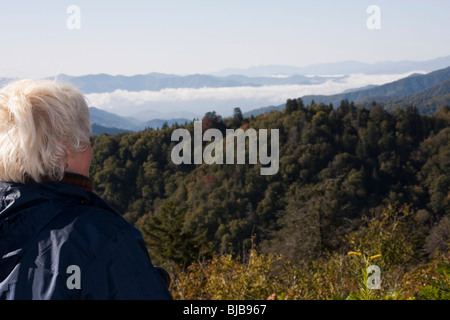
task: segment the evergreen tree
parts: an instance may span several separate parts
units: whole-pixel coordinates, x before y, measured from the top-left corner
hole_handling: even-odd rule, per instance
[[[166,261],[172,261],[179,265],[186,266],[198,259],[204,242],[204,234],[196,235],[193,231],[185,230],[184,225],[185,209],[180,209],[173,201],[169,200],[165,204],[161,206],[159,211],[155,214],[148,217],[142,227],[144,238],[148,247],[157,263],[162,264]]]

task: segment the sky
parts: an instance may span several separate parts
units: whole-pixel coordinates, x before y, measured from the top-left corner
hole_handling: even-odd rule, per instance
[[[59,74],[80,75],[101,73],[131,75],[155,72],[178,74],[211,73],[227,68],[244,68],[261,65],[283,65],[304,66],[312,64],[350,60],[373,63],[378,61],[425,60],[450,55],[450,18],[450,1],[439,0],[413,1],[397,0],[343,0],[337,1],[321,0],[311,1],[289,0],[150,0],[104,1],[69,0],[9,1],[0,0],[0,77],[50,77]],[[379,7],[379,29],[372,29],[366,24],[374,12],[366,12],[370,4]],[[79,11],[69,10],[74,4]]]

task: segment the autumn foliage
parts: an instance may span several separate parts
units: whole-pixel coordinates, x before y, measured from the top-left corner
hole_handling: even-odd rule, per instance
[[[260,176],[260,164],[176,165],[170,160],[170,152],[176,142],[171,141],[171,132],[181,127],[193,132],[193,124],[165,126],[161,129],[92,137],[94,156],[91,173],[97,192],[143,232],[153,262],[167,269],[172,277],[171,291],[177,299],[430,299],[448,299],[450,219],[450,109],[447,105],[431,116],[420,115],[416,108],[409,106],[389,112],[375,103],[368,109],[343,100],[339,106],[312,103],[306,107],[300,99],[290,99],[284,111],[275,111],[259,116],[244,117],[237,108],[233,117],[223,118],[212,111],[204,116],[204,129],[212,127],[222,130],[229,128],[280,129],[280,171],[272,176]],[[381,288],[367,293],[364,270],[368,259],[375,256],[371,261],[381,269]]]

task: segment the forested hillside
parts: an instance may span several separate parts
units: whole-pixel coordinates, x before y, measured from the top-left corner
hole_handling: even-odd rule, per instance
[[[224,119],[212,111],[203,117],[203,129],[215,128],[224,133],[227,128],[258,129],[279,129],[280,165],[277,175],[260,175],[260,164],[175,165],[171,159],[171,151],[178,141],[171,141],[171,133],[177,128],[187,128],[193,135],[193,124],[165,126],[161,129],[92,137],[94,156],[91,173],[97,193],[143,231],[153,262],[169,269],[174,280],[172,289],[176,298],[266,298],[273,293],[275,298],[346,298],[359,289],[356,262],[348,259],[381,255],[377,261],[384,271],[386,289],[383,294],[410,281],[404,297],[429,298],[414,282],[418,279],[435,290],[436,284],[419,277],[424,276],[416,267],[433,268],[434,279],[441,279],[447,287],[432,294],[448,295],[448,257],[450,226],[450,109],[447,105],[432,115],[421,115],[413,106],[387,112],[375,103],[369,108],[358,108],[352,103],[343,100],[339,106],[312,103],[305,106],[300,98],[287,101],[285,109],[245,119],[237,107],[233,117]],[[258,277],[264,278],[259,287],[253,283]],[[359,253],[355,257],[345,256],[350,250]],[[440,256],[439,263],[426,264]]]
[[[414,74],[396,81],[382,85],[360,90],[354,90],[347,92],[329,96],[304,96],[303,99],[307,104],[313,100],[323,102],[337,104],[343,100],[355,101],[359,105],[369,107],[375,101],[387,110],[393,110],[396,108],[403,108],[408,105],[414,105],[419,109],[420,113],[430,115],[439,110],[442,105],[448,105],[450,97],[448,82],[450,74],[450,67],[442,69],[425,74]]]

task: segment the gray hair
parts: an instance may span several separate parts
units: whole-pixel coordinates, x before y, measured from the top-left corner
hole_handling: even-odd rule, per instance
[[[0,90],[0,181],[5,181],[23,183],[30,181],[40,182],[46,179],[55,180],[61,180],[64,174],[64,160],[70,152],[82,152],[90,145],[91,124],[89,118],[89,110],[85,98],[78,89],[71,84],[59,81],[25,79],[10,83]]]

